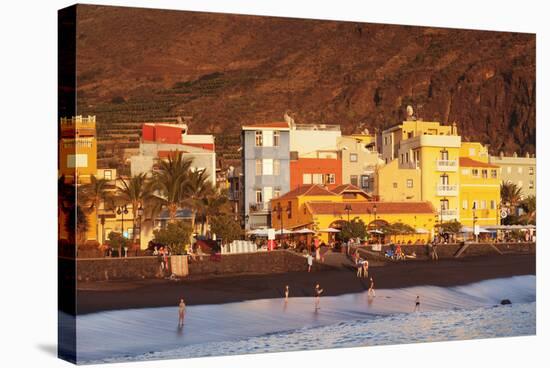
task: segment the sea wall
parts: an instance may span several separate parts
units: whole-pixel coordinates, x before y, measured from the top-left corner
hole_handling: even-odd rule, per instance
[[[528,243],[525,242],[521,243],[470,243],[460,255],[460,257],[467,257],[484,256],[506,254],[532,254],[536,253],[536,243],[530,242]],[[440,259],[450,258],[454,258],[462,247],[464,245],[460,243],[455,243],[451,244],[438,244],[437,249],[437,254]],[[424,259],[429,258],[430,247],[426,245],[403,245],[402,248],[406,255],[411,255],[414,251],[419,259]],[[382,252],[378,252],[382,257],[386,250],[390,249],[390,245],[384,245],[382,248]]]
[[[204,256],[202,260],[196,260],[188,259],[189,276],[193,278],[205,278],[223,275],[248,274],[261,274],[280,273],[307,270],[307,262],[305,257],[289,251],[279,250],[279,251],[221,255],[217,257]],[[160,265],[157,257],[132,257],[130,258],[90,258],[77,260],[77,280],[82,281],[123,280],[148,279],[162,277],[160,270]],[[313,271],[332,269],[330,266],[314,262]]]

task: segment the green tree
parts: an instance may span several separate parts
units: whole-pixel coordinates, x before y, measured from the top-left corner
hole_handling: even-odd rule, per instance
[[[461,229],[462,229],[462,225],[459,221],[455,220],[452,221],[444,222],[438,225],[439,229],[442,233],[446,233],[455,234],[460,233]]]
[[[203,199],[214,194],[214,189],[212,185],[208,180],[208,177],[204,169],[189,172],[183,186],[183,197],[180,203],[184,207],[190,209],[192,212],[191,226],[193,231],[195,230],[195,224],[197,213],[205,212],[206,208]]]
[[[364,239],[367,233],[367,228],[364,222],[360,219],[354,219],[348,222],[344,222],[341,229],[340,236],[343,240],[347,241],[352,238],[359,238]]]
[[[130,204],[133,218],[133,222],[132,243],[135,243],[136,239],[136,234],[135,229],[138,228],[138,211],[141,207],[144,211],[151,199],[150,187],[145,172],[132,177],[128,180],[121,179],[122,187],[118,187],[118,194],[120,199],[126,204]],[[141,231],[141,223],[139,227]]]
[[[186,187],[191,161],[184,158],[182,152],[176,151],[171,153],[166,160],[161,160],[158,165],[158,169],[153,174],[151,189],[151,204],[152,202],[151,212],[152,216],[163,208],[167,208],[169,215],[169,221],[172,223],[176,221],[176,216],[177,210],[183,202],[188,201]]]
[[[211,219],[223,214],[227,214],[230,212],[230,208],[229,201],[225,192],[212,191],[212,193],[204,195],[202,198],[198,199],[198,214],[201,219],[201,234],[205,235],[211,221]]]
[[[122,249],[128,246],[129,242],[120,232],[109,232],[108,237],[109,245],[113,248],[117,248],[119,257],[122,257]]]
[[[87,214],[95,213],[96,237],[99,233],[99,217],[98,210],[101,203],[105,201],[110,197],[111,189],[109,186],[109,181],[104,179],[97,179],[93,174],[91,177],[91,183],[82,185],[78,189],[78,200]]]
[[[517,206],[518,206],[521,200],[523,195],[520,187],[515,184],[511,182],[502,182],[500,187],[501,199],[501,203],[504,205],[509,206],[514,213]]]
[[[234,216],[227,214],[223,214],[218,216],[213,217],[211,221],[211,227],[212,233],[216,234],[217,237],[222,239],[223,244],[231,243],[234,240],[241,239],[243,234],[242,230],[239,223],[235,220]]]
[[[154,231],[154,241],[165,246],[169,246],[175,254],[181,254],[185,251],[185,246],[189,244],[189,240],[192,233],[191,226],[187,222],[179,221],[174,222],[169,222],[165,228]]]
[[[415,229],[411,226],[400,222],[397,222],[392,224],[388,224],[387,226],[383,227],[382,231],[387,234],[392,235],[396,235],[411,234],[415,233]]]

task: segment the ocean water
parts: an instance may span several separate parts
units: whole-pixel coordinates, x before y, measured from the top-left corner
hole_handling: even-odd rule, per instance
[[[286,303],[280,299],[269,299],[214,305],[188,306],[185,324],[180,330],[177,325],[177,306],[171,307],[122,310],[94,313],[77,317],[77,346],[79,363],[84,364],[254,353],[425,342],[528,335],[536,334],[536,287],[535,276],[520,276],[511,278],[488,280],[468,285],[449,288],[426,286],[376,291],[376,297],[369,297],[366,292],[321,298],[321,308],[315,311],[313,298],[291,298]],[[421,301],[420,312],[413,312],[417,294]],[[501,299],[511,299],[512,305],[500,305]]]

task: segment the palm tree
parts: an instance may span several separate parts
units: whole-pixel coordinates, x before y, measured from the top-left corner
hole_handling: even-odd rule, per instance
[[[520,202],[523,196],[520,186],[519,188],[515,183],[509,182],[505,182],[503,181],[500,186],[501,196],[501,203],[508,205],[514,210]]]
[[[121,200],[126,204],[131,204],[132,210],[131,208],[133,219],[133,229],[135,230],[138,226],[137,222],[138,220],[138,210],[144,208],[151,197],[150,186],[148,182],[146,173],[142,173],[130,178],[129,180],[121,179],[122,187],[117,188],[118,194]],[[134,244],[136,239],[136,232],[132,231],[132,244]],[[139,226],[139,227],[141,231],[141,226]]]
[[[193,231],[195,228],[195,221],[197,213],[204,211],[204,203],[201,201],[208,196],[214,194],[214,189],[209,181],[205,169],[202,170],[190,171],[187,176],[187,180],[185,181],[183,190],[184,194],[183,200],[180,202],[183,207],[189,208],[192,212],[192,218],[191,223]]]
[[[229,212],[229,202],[227,197],[224,192],[223,194],[213,190],[212,193],[205,195],[203,198],[199,199],[199,213],[202,221],[201,226],[201,231],[202,235],[205,235],[210,223],[212,217]]]
[[[96,222],[96,237],[98,233],[98,211],[100,204],[106,200],[109,195],[110,190],[109,185],[109,181],[104,179],[97,179],[93,174],[91,177],[91,183],[83,185],[78,189],[77,199],[82,206],[86,213],[89,214],[95,209]]]
[[[180,205],[186,198],[185,186],[187,181],[191,164],[191,160],[185,159],[181,152],[176,151],[168,156],[167,160],[161,160],[158,165],[158,169],[153,174],[151,185],[151,192],[150,197],[152,201],[151,214],[153,215],[161,209],[166,208],[169,213],[169,218],[171,223],[175,222],[177,210]]]

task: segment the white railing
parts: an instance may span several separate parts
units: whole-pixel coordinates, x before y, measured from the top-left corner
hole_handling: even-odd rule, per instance
[[[453,220],[458,218],[458,210],[456,209],[443,209],[441,211],[440,210],[441,220],[446,221],[448,221]]]
[[[261,202],[259,203],[251,203],[249,207],[250,212],[269,212],[270,210],[270,202]]]
[[[448,184],[439,184],[441,185],[437,185],[436,190],[438,196],[457,196],[458,194],[458,187],[456,184],[452,185]]]
[[[458,164],[457,160],[436,160],[436,166],[438,171],[451,171],[456,172],[458,168]]]

